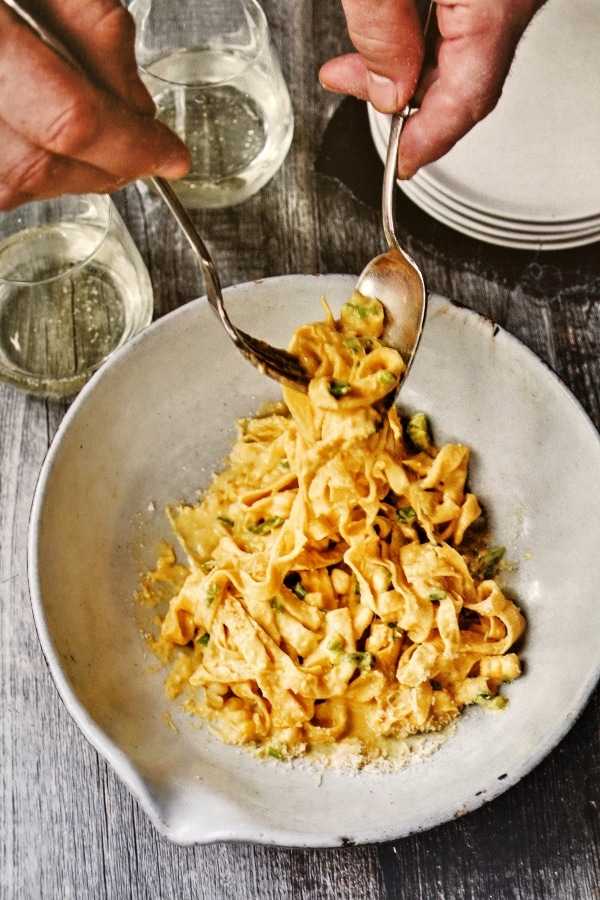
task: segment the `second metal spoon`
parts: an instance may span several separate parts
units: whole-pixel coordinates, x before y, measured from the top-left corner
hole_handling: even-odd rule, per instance
[[[396,177],[399,138],[405,121],[412,109],[408,107],[392,116],[391,127],[384,173],[382,197],[382,212],[384,232],[390,249],[369,262],[359,277],[356,288],[364,296],[377,298],[385,307],[385,325],[382,339],[388,345],[399,351],[406,368],[397,387],[397,391],[408,373],[418,347],[425,319],[427,306],[427,295],[422,274],[417,265],[406,252],[402,250],[396,237],[394,224]]]

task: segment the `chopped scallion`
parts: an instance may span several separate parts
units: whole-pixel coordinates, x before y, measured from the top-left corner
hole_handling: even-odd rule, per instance
[[[479,705],[489,710],[499,710],[504,709],[508,702],[505,697],[499,694],[494,697],[487,693],[481,693],[475,698],[475,702]]]
[[[372,317],[379,316],[381,313],[380,307],[376,304],[358,303],[353,303],[349,301],[344,304],[344,308],[349,312],[358,316],[362,320]]]
[[[216,582],[211,582],[206,591],[204,601],[206,606],[210,606],[221,594],[222,590],[221,586]]]
[[[227,517],[223,516],[219,516],[218,515],[217,520],[218,521],[230,528],[233,528],[235,524],[233,520]]]
[[[352,353],[356,355],[361,352],[362,346],[360,342],[357,337],[349,337],[343,341],[343,346],[347,349]]]
[[[349,393],[352,387],[350,383],[346,381],[336,380],[332,380],[329,384],[329,391],[331,395],[338,399],[344,396]]]
[[[410,441],[417,450],[426,451],[430,449],[432,442],[429,424],[426,415],[422,412],[418,412],[411,417],[408,422],[406,428],[407,435]]]
[[[375,661],[373,655],[367,651],[355,651],[344,655],[346,659],[357,667],[362,671],[369,671],[373,666]]]
[[[342,651],[345,643],[344,639],[341,635],[337,634],[330,638],[327,644],[327,650],[334,652]]]
[[[260,523],[248,526],[248,531],[257,535],[264,535],[283,524],[284,520],[282,517],[275,516]]]
[[[497,571],[500,562],[504,556],[505,552],[505,548],[501,546],[492,549],[484,553],[478,558],[476,566],[476,577],[482,580],[490,579],[494,577]]]
[[[305,599],[308,592],[306,588],[302,584],[299,580],[292,588],[293,593],[300,599]]]

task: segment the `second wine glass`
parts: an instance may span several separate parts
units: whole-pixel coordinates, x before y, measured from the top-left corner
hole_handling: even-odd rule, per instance
[[[158,118],[179,135],[189,148],[193,161],[189,174],[173,184],[183,204],[192,208],[216,208],[234,205],[252,196],[271,179],[286,157],[293,136],[293,113],[289,94],[271,42],[266,16],[256,0],[190,0],[135,0],[129,8],[136,22],[136,54],[142,77],[155,100]]]

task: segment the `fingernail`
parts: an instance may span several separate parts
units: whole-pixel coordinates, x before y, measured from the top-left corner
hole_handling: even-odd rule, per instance
[[[399,164],[398,171],[398,178],[401,180],[409,180],[415,175],[419,168],[416,168]]]
[[[415,175],[416,175],[419,170],[419,166],[403,166],[402,163],[398,163],[398,178],[402,181],[407,181]]]
[[[369,99],[374,107],[380,111],[386,113],[391,113],[397,110],[397,86],[395,82],[388,78],[368,70],[367,75]]]
[[[160,163],[155,174],[168,179],[175,179],[183,177],[189,171],[190,165],[190,156],[183,153],[179,153]]]

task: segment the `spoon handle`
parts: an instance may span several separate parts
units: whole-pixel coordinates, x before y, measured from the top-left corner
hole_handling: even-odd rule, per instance
[[[147,178],[166,205],[184,234],[203,273],[207,298],[209,302],[220,318],[224,327],[232,341],[239,347],[241,343],[238,333],[232,324],[225,309],[220,282],[216,268],[206,246],[188,213],[182,204],[170,183],[162,177],[155,176]]]
[[[394,248],[400,249],[395,233],[395,211],[397,168],[397,164],[399,149],[399,142],[404,123],[410,112],[411,107],[407,106],[401,111],[392,115],[391,126],[384,171],[382,195],[382,216],[384,233],[390,249]]]
[[[401,133],[406,119],[419,108],[416,101],[412,101],[400,111],[393,114],[391,124],[385,163],[382,194],[382,214],[384,233],[390,249],[394,248],[400,249],[395,233],[395,209],[397,165]],[[425,47],[425,60],[427,59],[428,47],[428,41],[431,37],[433,29],[430,27],[432,23],[434,7],[434,0],[430,0],[423,19],[423,31]]]

